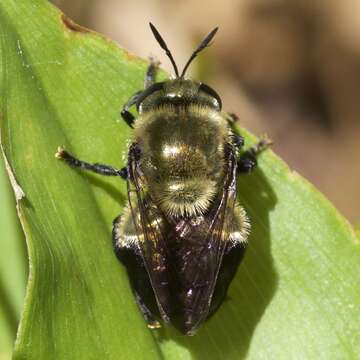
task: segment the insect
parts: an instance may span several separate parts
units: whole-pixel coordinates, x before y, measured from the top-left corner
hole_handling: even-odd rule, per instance
[[[129,279],[137,302],[150,328],[160,327],[160,319],[170,323],[186,335],[193,335],[202,323],[217,310],[225,298],[227,290],[245,251],[250,225],[245,212],[236,199],[236,178],[239,173],[249,173],[257,166],[256,156],[270,144],[267,140],[263,140],[253,147],[241,152],[245,140],[231,129],[236,116],[221,111],[222,103],[218,94],[208,85],[185,78],[186,71],[197,54],[208,46],[218,29],[213,29],[194,51],[180,74],[172,55],[165,42],[155,27],[150,23],[153,35],[172,63],[176,78],[162,82],[155,82],[157,64],[152,60],[146,72],[144,89],[135,93],[122,108],[121,116],[134,131],[132,143],[129,148],[127,166],[121,169],[97,163],[91,164],[76,158],[60,147],[56,156],[72,166],[108,176],[118,176],[127,181],[129,203],[123,213],[113,221],[113,240],[115,252],[128,271]],[[134,117],[129,110],[132,106],[136,106],[138,117]]]

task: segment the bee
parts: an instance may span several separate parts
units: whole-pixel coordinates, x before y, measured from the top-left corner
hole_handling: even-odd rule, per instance
[[[121,117],[134,130],[132,143],[129,147],[127,167],[120,169],[98,163],[92,164],[78,159],[60,147],[55,155],[73,167],[92,171],[101,175],[118,176],[127,181],[128,204],[122,214],[113,221],[113,243],[116,254],[127,269],[131,286],[136,300],[150,328],[159,328],[161,320],[172,325],[185,335],[193,335],[202,323],[218,309],[226,296],[227,290],[245,251],[250,225],[247,215],[236,199],[237,184],[236,180],[238,173],[249,173],[256,167],[258,154],[270,144],[267,140],[263,140],[253,147],[243,152],[244,138],[231,130],[236,117],[222,111],[222,101],[216,91],[206,84],[185,78],[186,71],[197,54],[209,45],[218,29],[214,28],[204,39],[192,54],[180,74],[170,51],[157,29],[150,23],[151,32],[170,60],[175,71],[175,78],[162,82],[156,82],[157,63],[151,61],[146,72],[144,89],[137,92],[123,106]],[[135,117],[129,111],[135,105],[139,116]]]

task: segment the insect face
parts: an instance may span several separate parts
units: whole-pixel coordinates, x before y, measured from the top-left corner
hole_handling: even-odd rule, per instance
[[[137,103],[139,114],[141,113],[158,109],[162,105],[184,105],[182,106],[194,104],[206,106],[218,111],[221,110],[221,102],[220,98],[216,92],[208,86],[204,84],[190,80],[186,80],[178,77],[177,79],[161,83],[156,83],[142,94],[139,98]]]

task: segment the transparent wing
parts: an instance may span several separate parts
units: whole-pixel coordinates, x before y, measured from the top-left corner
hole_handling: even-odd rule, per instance
[[[146,181],[142,173],[137,153],[137,144],[132,144],[129,153],[129,172],[130,178],[128,181],[128,196],[131,209],[132,209],[133,219],[138,236],[140,252],[150,279],[159,310],[162,317],[165,321],[170,321],[169,315],[172,313],[171,307],[172,303],[171,276],[168,265],[168,250],[166,244],[166,238],[169,227],[167,220],[148,194]],[[138,208],[138,212],[133,211]]]
[[[195,331],[202,322],[206,320],[209,312],[212,297],[225,250],[227,246],[230,246],[229,237],[232,230],[231,217],[230,215],[233,211],[236,199],[236,163],[234,154],[230,148],[227,156],[226,175],[222,189],[215,200],[213,205],[209,211],[201,221],[192,220],[184,222],[184,227],[177,226],[177,237],[181,238],[182,233],[184,241],[180,253],[177,254],[177,258],[180,259],[179,276],[183,282],[181,297],[183,305],[184,312],[183,316],[185,323],[186,332],[191,333]]]

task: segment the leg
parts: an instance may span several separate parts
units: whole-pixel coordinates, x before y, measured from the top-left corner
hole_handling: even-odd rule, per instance
[[[154,60],[153,58],[150,58],[150,63],[147,69],[147,70],[144,82],[144,88],[146,89],[152,85],[155,81],[157,69],[159,65],[159,62]]]
[[[120,114],[123,119],[132,129],[135,118],[129,111],[129,109],[134,105],[135,105],[139,97],[139,95],[143,93],[143,90],[141,90],[137,92],[124,104]],[[154,83],[157,69],[159,63],[154,61],[153,59],[150,59],[150,63],[147,70],[144,82],[144,85],[145,89],[152,85]]]
[[[156,329],[161,328],[161,325],[158,320],[156,320],[154,316],[151,311],[150,311],[141,297],[135,289],[133,287],[133,291],[135,298],[136,302],[139,308],[142,313],[145,320],[149,329]]]
[[[234,113],[227,113],[227,120],[230,126],[231,126],[239,120],[238,116]]]
[[[230,226],[228,229],[229,233],[229,237],[223,257],[222,263],[220,268],[211,303],[209,314],[210,317],[215,312],[226,298],[229,285],[232,281],[241,262],[246,249],[248,235],[250,231],[250,225],[244,209],[237,203],[236,203],[235,207],[228,213],[229,219],[228,219]]]
[[[55,155],[57,158],[63,160],[68,164],[74,167],[78,167],[78,168],[87,170],[92,171],[99,174],[107,176],[119,176],[123,178],[123,179],[127,179],[127,170],[125,167],[119,170],[107,165],[95,163],[96,164],[90,164],[74,157],[65,150],[59,147]]]
[[[257,165],[257,161],[256,157],[272,143],[271,141],[265,138],[259,142],[241,155],[238,161],[238,173],[246,173],[248,174],[252,172]]]
[[[236,133],[234,129],[233,130],[232,139],[232,144],[239,150],[243,147],[244,143],[244,138],[240,135]],[[236,114],[232,113],[226,113],[226,119],[228,122],[231,128],[233,128],[234,123],[238,121],[238,118]]]
[[[143,91],[143,90],[136,92],[124,105],[122,109],[120,114],[123,119],[132,129],[133,127],[134,119],[135,119],[133,115],[129,112],[130,107],[131,107],[136,104],[137,101],[139,96]]]
[[[113,222],[113,229],[112,233],[114,250],[119,260],[127,269],[129,281],[137,303],[149,328],[153,329],[161,327],[160,323],[156,319],[160,317],[156,301],[146,268],[145,268],[143,260],[136,244],[136,230],[132,218],[132,214],[129,205],[124,211],[123,215],[117,217]]]
[[[240,150],[244,145],[244,139],[241,135],[234,133],[233,133],[231,137],[231,141],[233,145],[234,145],[237,150]]]
[[[118,243],[114,240],[115,253],[122,264],[126,267],[131,288],[138,306],[147,324],[148,328],[153,329],[160,328],[161,326],[157,318],[161,317],[157,310],[157,305],[156,301],[147,272],[143,264],[142,258],[134,251],[132,249],[120,247]]]

